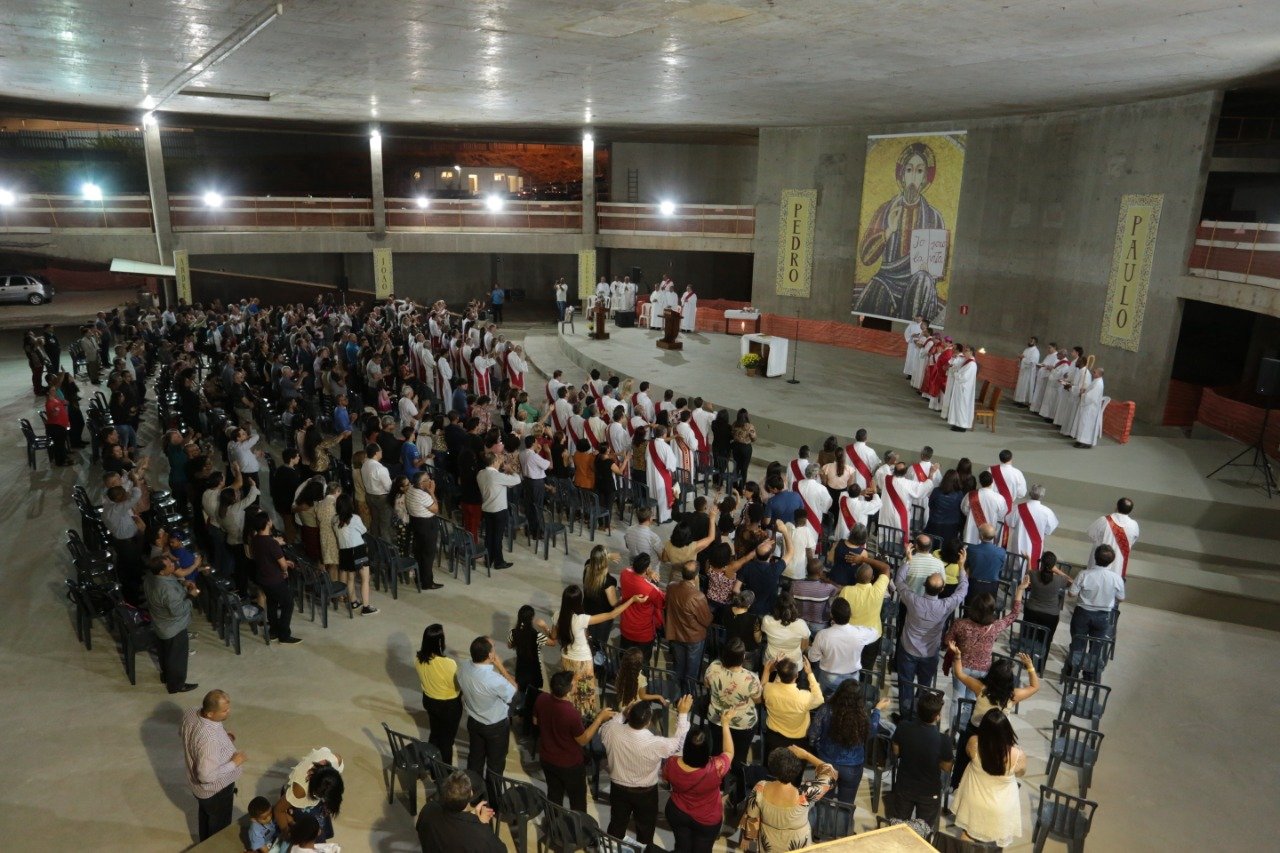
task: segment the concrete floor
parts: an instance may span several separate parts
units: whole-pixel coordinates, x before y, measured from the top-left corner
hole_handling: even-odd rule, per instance
[[[51,472],[46,458],[30,473],[16,428],[0,452],[0,552],[13,556],[0,564],[7,595],[0,604],[0,680],[9,685],[0,715],[0,750],[10,782],[0,793],[0,837],[6,850],[182,850],[194,837],[194,803],[184,787],[177,727],[180,715],[208,688],[225,688],[234,700],[230,727],[249,756],[236,803],[241,813],[252,795],[275,795],[293,763],[311,747],[327,745],[345,757],[348,792],[336,838],[348,852],[417,850],[411,819],[401,799],[388,806],[384,777],[388,751],[379,723],[411,733],[425,725],[411,657],[426,623],[443,621],[453,651],[461,650],[480,632],[503,638],[519,605],[531,603],[548,615],[565,584],[577,580],[589,546],[585,536],[571,538],[570,553],[544,562],[519,544],[501,581],[478,575],[470,587],[446,577],[441,592],[375,600],[383,612],[371,617],[333,620],[328,631],[295,616],[296,633],[306,641],[295,648],[266,647],[245,632],[244,655],[237,657],[199,620],[189,676],[201,689],[175,700],[163,693],[154,665],[140,659],[138,686],[130,686],[107,635],[96,625],[93,652],[78,645],[60,588],[69,568],[60,532],[78,524],[69,492],[73,484],[100,473],[86,465]],[[1101,803],[1088,846],[1103,851],[1274,849],[1267,819],[1280,787],[1273,749],[1255,744],[1280,701],[1280,682],[1266,673],[1280,652],[1280,634],[1130,605],[1122,624],[1119,656],[1105,674],[1115,693],[1101,729],[1107,734],[1090,796]],[[1015,850],[1030,849],[1030,803],[1043,774],[1047,732],[1059,699],[1049,684],[1013,720],[1031,758],[1023,799],[1025,833]],[[34,411],[18,337],[3,335],[0,382],[3,418],[9,423]],[[859,807],[859,828],[873,826],[865,783]],[[1054,683],[1067,630],[1061,627],[1049,680]],[[513,747],[507,773],[528,775]],[[1058,785],[1071,791],[1074,775],[1064,770]],[[143,435],[154,450],[154,424]],[[607,541],[621,547],[621,527]]]

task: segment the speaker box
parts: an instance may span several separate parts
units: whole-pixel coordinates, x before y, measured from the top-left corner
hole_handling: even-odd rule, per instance
[[[627,328],[635,327],[636,321],[636,312],[632,311],[626,312],[622,311],[615,312],[615,322],[617,326]]]
[[[1274,358],[1261,358],[1259,367],[1256,393],[1263,396],[1274,396],[1280,393],[1280,359]]]

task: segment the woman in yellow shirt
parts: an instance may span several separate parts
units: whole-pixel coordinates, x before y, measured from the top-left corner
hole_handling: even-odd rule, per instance
[[[429,742],[436,746],[446,764],[453,764],[453,745],[459,726],[463,707],[456,679],[457,663],[445,654],[445,639],[443,625],[434,623],[424,629],[421,646],[416,656],[415,664],[423,696],[423,705],[428,715],[430,728]]]

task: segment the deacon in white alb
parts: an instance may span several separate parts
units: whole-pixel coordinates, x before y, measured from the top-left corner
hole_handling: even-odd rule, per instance
[[[949,372],[946,393],[946,406],[943,413],[952,431],[963,432],[973,427],[978,367],[972,346],[963,346],[959,358],[953,361]]]
[[[1097,519],[1088,529],[1086,534],[1094,548],[1103,544],[1111,546],[1116,552],[1117,558],[1108,568],[1113,571],[1119,570],[1123,577],[1127,576],[1127,571],[1131,552],[1139,537],[1139,525],[1131,516],[1134,506],[1132,500],[1122,497],[1117,502],[1115,512]]]
[[[810,463],[805,469],[804,476],[795,485],[795,490],[799,493],[804,507],[809,517],[809,523],[820,539],[823,529],[822,519],[830,508],[832,503],[832,497],[830,492],[822,482],[820,476],[821,469],[818,465]]]
[[[979,488],[969,492],[961,502],[961,509],[966,518],[964,541],[970,543],[976,543],[980,541],[978,529],[981,525],[989,523],[995,525],[1003,521],[1013,508],[994,487],[991,471],[982,471],[979,476]]]
[[[1030,487],[1027,500],[1015,506],[1004,520],[1010,535],[1008,550],[1012,553],[1023,554],[1027,559],[1027,571],[1038,571],[1041,554],[1046,550],[1045,544],[1048,538],[1056,529],[1059,523],[1056,514],[1042,503],[1046,488],[1038,483]]]
[[[1012,465],[1013,454],[1009,449],[1002,449],[999,454],[999,464],[990,469],[992,474],[995,488],[1005,499],[1010,507],[1026,495],[1027,489],[1025,477],[1019,469]]]
[[[1043,401],[1048,382],[1049,375],[1057,362],[1057,346],[1056,342],[1050,342],[1044,356],[1040,361],[1035,372],[1032,394],[1028,402],[1031,410],[1038,413]]]
[[[681,330],[691,332],[696,330],[697,303],[698,299],[690,283],[680,298],[680,309],[682,313],[681,322]]]
[[[847,492],[841,493],[837,508],[835,536],[837,540],[843,540],[847,538],[851,529],[858,524],[867,525],[869,518],[882,510],[882,498],[871,487],[859,492],[852,486]]]
[[[650,496],[657,502],[657,512],[655,523],[662,524],[671,520],[678,484],[676,471],[678,466],[676,456],[666,440],[666,427],[654,426],[652,437],[648,444],[648,455],[646,477]]]
[[[1039,367],[1041,356],[1037,340],[1034,336],[1029,339],[1028,345],[1020,357],[1017,383],[1014,396],[1015,403],[1025,407],[1030,404],[1033,394],[1036,375]]]
[[[845,447],[845,452],[849,462],[855,468],[855,480],[857,484],[857,491],[863,491],[875,484],[874,471],[879,463],[879,455],[867,444],[868,434],[867,429],[858,429],[855,435],[855,441]]]
[[[909,378],[913,376],[916,350],[914,345],[916,337],[922,330],[922,316],[916,314],[903,330],[903,337],[906,344],[906,355],[904,361],[903,373]]]
[[[1104,369],[1096,368],[1093,372],[1092,379],[1082,398],[1077,416],[1075,436],[1077,440],[1074,446],[1078,448],[1089,448],[1095,446],[1101,435],[1104,413],[1108,399],[1104,395]]]
[[[809,464],[809,457],[810,449],[808,445],[802,445],[798,450],[798,456],[790,461],[783,471],[784,488],[789,490],[794,488],[795,484],[804,478],[806,470]]]

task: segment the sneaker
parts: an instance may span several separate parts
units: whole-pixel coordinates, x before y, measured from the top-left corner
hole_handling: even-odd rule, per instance
[[[379,612],[378,608],[370,606],[363,606],[360,611],[362,615],[371,615],[375,614]]]
[[[303,642],[301,638],[293,637],[288,637],[290,638],[281,639],[277,641],[279,644],[288,645],[295,645],[299,644]]]
[[[350,609],[354,611],[355,610],[359,610],[362,606],[360,602],[356,601],[351,601],[349,604]]]

